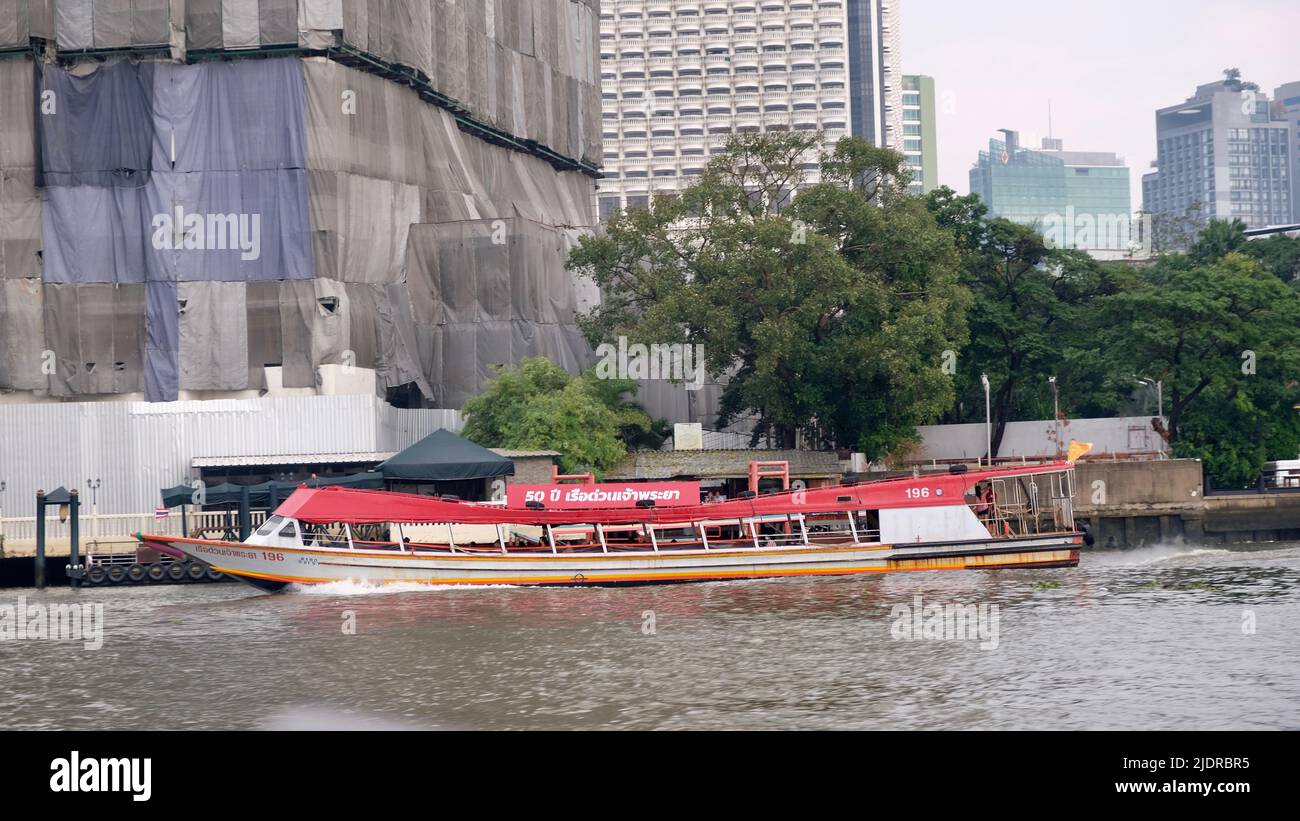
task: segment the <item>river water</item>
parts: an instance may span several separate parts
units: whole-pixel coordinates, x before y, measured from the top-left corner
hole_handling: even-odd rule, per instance
[[[241,584],[71,590],[0,590],[0,608],[72,602],[103,604],[103,642],[0,639],[0,728],[149,729],[283,728],[742,729],[1300,729],[1300,544],[1276,544],[1226,549],[1161,546],[1128,551],[1087,551],[1079,569],[901,573],[874,576],[602,589],[491,589],[365,588],[350,582],[268,596]],[[983,635],[941,633],[932,605],[984,606]]]

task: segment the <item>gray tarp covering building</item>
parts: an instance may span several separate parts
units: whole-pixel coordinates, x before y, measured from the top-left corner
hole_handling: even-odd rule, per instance
[[[428,102],[416,89],[322,56],[175,63],[152,52],[66,65],[16,56],[0,63],[0,390],[36,390],[59,396],[142,393],[151,401],[176,399],[184,391],[239,391],[266,388],[265,366],[281,366],[283,388],[317,388],[321,364],[375,368],[381,388],[413,387],[438,407],[456,407],[478,390],[493,365],[542,354],[574,370],[591,357],[573,321],[581,304],[564,256],[591,223],[592,178],[473,136],[451,111]],[[600,157],[595,5],[587,0],[381,2],[234,0],[122,2],[0,3],[0,49],[47,32],[65,52],[173,44],[170,54],[217,49],[231,54],[280,45],[343,49],[415,73],[479,121],[572,158]]]

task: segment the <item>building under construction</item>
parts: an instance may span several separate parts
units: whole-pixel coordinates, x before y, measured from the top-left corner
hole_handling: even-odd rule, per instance
[[[599,297],[565,270],[566,254],[593,223],[594,183],[601,154],[596,0],[0,0],[0,510],[0,516],[29,515],[35,490],[107,479],[105,512],[140,512],[139,487],[188,481],[181,465],[196,457],[302,454],[340,449],[321,428],[316,441],[271,446],[253,429],[285,400],[326,403],[344,394],[357,431],[402,430],[399,436],[362,435],[365,447],[402,446],[476,395],[494,366],[541,354],[575,372],[592,357],[574,317]],[[166,408],[193,433],[194,451],[153,465],[148,458],[175,438],[150,410]],[[113,430],[91,423],[111,400],[126,402]],[[104,456],[115,443],[133,443],[115,458]]]
[[[563,266],[568,250],[592,223],[593,187],[600,147],[596,0],[0,0],[0,397],[0,401],[121,397],[149,401],[291,393],[366,392],[405,406],[456,408],[476,392],[493,366],[540,354],[575,369],[589,356],[573,320],[586,298]]]

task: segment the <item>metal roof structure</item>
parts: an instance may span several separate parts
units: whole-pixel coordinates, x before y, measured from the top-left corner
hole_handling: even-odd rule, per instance
[[[342,452],[338,453],[291,454],[284,453],[263,455],[200,457],[191,460],[191,466],[197,469],[227,467],[246,467],[330,464],[359,464],[372,462],[377,463],[382,462],[393,456],[395,452]]]
[[[606,481],[623,481],[649,479],[669,479],[683,477],[707,479],[747,478],[751,461],[787,461],[791,478],[829,478],[841,476],[843,471],[839,457],[833,452],[790,450],[697,450],[693,451],[639,451],[630,454],[617,464],[606,477]]]

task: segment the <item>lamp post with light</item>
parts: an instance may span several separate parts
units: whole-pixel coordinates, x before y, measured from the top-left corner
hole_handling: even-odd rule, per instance
[[[981,381],[985,395],[986,403],[986,451],[988,455],[988,463],[989,467],[993,467],[993,455],[991,445],[991,414],[990,383],[987,374],[981,374]]]

